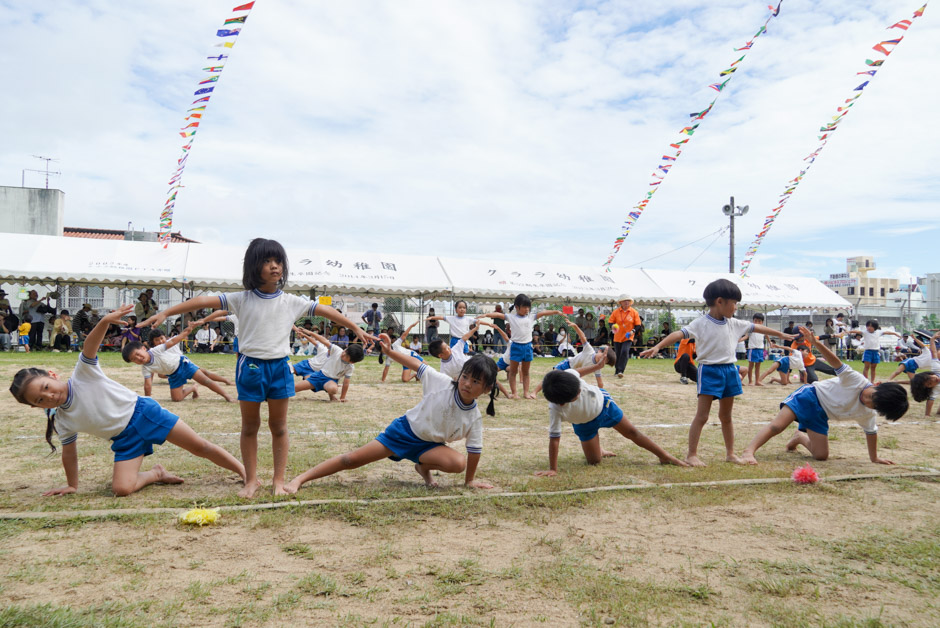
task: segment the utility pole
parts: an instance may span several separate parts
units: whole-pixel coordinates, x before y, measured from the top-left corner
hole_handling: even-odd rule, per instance
[[[735,274],[734,261],[734,218],[737,216],[744,216],[748,211],[750,207],[746,205],[742,207],[735,205],[734,197],[732,196],[729,204],[724,205],[722,210],[725,215],[729,216],[730,225],[729,248],[729,273]]]

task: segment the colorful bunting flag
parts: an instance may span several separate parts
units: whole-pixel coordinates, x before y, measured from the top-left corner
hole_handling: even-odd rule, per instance
[[[624,241],[645,209],[653,195],[668,173],[680,154],[684,144],[688,142],[690,138],[685,138],[668,145],[677,151],[674,156],[664,155],[662,159],[673,163],[658,166],[651,175],[652,181],[648,184],[651,189],[646,192],[646,199],[634,206],[635,211],[631,211],[621,225],[621,232],[615,240],[611,251],[603,266],[609,271],[611,264],[621,248]],[[738,64],[742,62],[746,55],[742,55],[739,59],[731,63],[728,69],[721,71],[719,76],[726,77],[724,81],[708,85],[719,93],[727,86],[733,75],[739,68]],[[717,96],[704,110],[697,113],[689,114],[695,124],[681,128],[680,133],[691,137],[700,125],[700,121],[709,113],[716,102]],[[750,50],[756,38],[767,32],[767,26],[772,19],[779,14],[782,1],[776,7],[768,6],[771,14],[757,32],[743,47],[734,49],[735,51]]]
[[[209,101],[220,78],[224,65],[212,65],[202,69],[214,75],[198,82],[198,85],[212,85],[208,87],[199,88],[192,94],[200,97],[193,101],[184,119],[188,123],[181,128],[179,134],[185,141],[180,156],[177,160],[177,166],[168,182],[169,188],[166,199],[159,218],[160,231],[159,238],[165,249],[168,245],[173,224],[173,215],[179,190],[184,187],[181,183],[188,157]],[[237,37],[242,28],[225,28],[216,31],[216,37]],[[246,22],[249,13],[239,16],[225,19],[222,26],[240,25]],[[232,11],[250,11],[255,3],[252,2],[235,7]],[[220,62],[228,58],[227,53],[205,57],[209,60]],[[230,49],[234,46],[235,40],[218,44],[214,46]]]
[[[803,160],[807,163],[796,178],[789,181],[786,188],[778,200],[778,205],[764,223],[762,230],[756,234],[755,238],[747,250],[741,265],[740,273],[742,277],[746,276],[748,270],[760,246],[773,224],[777,216],[802,181],[804,176],[829,140],[832,133],[837,130],[837,125],[847,113],[849,109],[862,94],[864,89],[869,85],[870,79],[852,90],[859,92],[843,102],[848,106],[836,108],[839,115],[832,117],[833,122],[825,125],[819,129],[825,134],[818,136],[820,143],[816,150]],[[904,37],[883,41],[873,47],[874,50],[888,56]],[[914,12],[912,20],[901,20],[888,28],[900,28],[906,31],[911,25],[913,20],[923,15],[926,5]],[[868,59],[864,62],[870,67],[880,67],[885,61]],[[875,76],[875,70],[856,73]],[[886,46],[892,46],[890,51]]]

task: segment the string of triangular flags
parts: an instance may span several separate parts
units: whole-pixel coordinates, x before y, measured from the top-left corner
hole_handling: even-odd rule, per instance
[[[169,181],[170,188],[160,218],[159,238],[166,249],[170,239],[175,205],[179,189],[184,187],[181,182],[183,174],[195,137],[204,118],[208,104],[213,94],[230,53],[255,3],[254,1],[234,7],[231,13],[243,13],[224,20],[223,27],[216,32],[216,37],[224,40],[212,46],[222,50],[218,53],[207,57],[208,65],[202,69],[209,75],[203,80],[199,81],[197,88],[193,94],[196,98],[184,119],[184,124],[179,133],[184,141],[175,171]]]
[[[644,199],[632,207],[621,227],[621,233],[615,240],[611,251],[603,266],[607,271],[639,217],[647,207],[658,189],[675,164],[678,158],[706,116],[711,112],[719,97],[746,56],[748,51],[752,49],[756,39],[767,32],[767,26],[771,20],[779,15],[782,0],[780,0],[776,8],[769,4],[770,14],[764,23],[752,37],[742,46],[733,50],[737,52],[746,52],[719,74],[719,81],[708,86],[718,92],[705,109],[691,114],[689,125],[681,129],[679,133],[684,137],[669,145],[670,149],[661,158],[661,164],[654,170]]]
[[[759,247],[779,214],[785,206],[819,155],[852,107],[861,96],[873,77],[879,72],[886,59],[866,59],[867,69],[855,74],[870,77],[852,90],[857,93],[846,99],[836,110],[837,114],[820,127],[819,143],[815,150],[804,158],[804,165],[796,177],[788,181],[778,200],[777,204],[766,217],[761,229],[747,250],[741,264],[740,275],[744,277]],[[903,35],[897,38],[884,40],[872,47],[874,51],[888,57],[903,39]],[[922,16],[927,5],[925,3],[921,8],[915,11],[911,19],[901,20],[889,26],[886,30],[897,29],[906,31],[911,27],[913,20]]]

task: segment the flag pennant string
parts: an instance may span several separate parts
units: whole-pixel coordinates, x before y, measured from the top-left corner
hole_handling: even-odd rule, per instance
[[[824,133],[818,136],[819,144],[814,151],[804,158],[805,163],[797,177],[788,181],[777,202],[777,206],[772,209],[746,252],[741,264],[740,275],[745,276],[760,246],[779,214],[790,199],[805,175],[837,129],[837,125],[842,121],[858,98],[862,96],[871,81],[867,80],[852,90],[855,94],[844,101],[845,106],[837,107],[838,115],[832,117],[833,122],[825,124],[819,130]],[[882,41],[873,46],[873,50],[882,54],[887,58],[904,37],[891,40]],[[925,4],[914,13],[911,20],[901,20],[887,28],[899,28],[906,31],[912,24],[913,20],[922,16],[927,5]],[[866,59],[865,64],[870,67],[881,67],[885,59],[874,60]],[[860,73],[874,77],[875,70]],[[891,46],[890,51],[886,46]]]
[[[169,188],[166,200],[159,219],[159,239],[165,249],[170,242],[173,223],[173,214],[179,189],[184,187],[181,183],[187,159],[209,102],[221,77],[228,54],[220,54],[205,57],[214,64],[201,69],[211,75],[198,82],[198,86],[209,85],[208,87],[199,87],[192,93],[196,98],[188,110],[179,134],[185,142],[181,149],[181,154],[177,161],[177,167],[168,181]],[[232,49],[255,3],[255,1],[232,8],[232,13],[244,13],[224,20],[222,29],[217,29],[216,37],[228,40],[211,46]]]
[[[688,137],[668,144],[676,152],[663,155],[662,160],[667,160],[669,164],[657,166],[651,175],[650,189],[646,193],[646,198],[633,206],[621,226],[620,233],[615,240],[612,248],[603,266],[608,272],[611,264],[619,252],[625,240],[648,205],[657,190],[684,147],[699,127],[702,121],[710,113],[718,98],[716,95],[713,101],[702,111],[690,114],[692,126],[685,126],[678,132]],[[767,32],[767,26],[772,19],[779,15],[782,0],[775,6],[769,5],[770,14],[757,32],[741,48],[734,48],[734,52],[749,51],[758,37]],[[727,68],[718,74],[724,81],[707,86],[720,93],[729,83],[745,58],[746,53],[730,64]]]

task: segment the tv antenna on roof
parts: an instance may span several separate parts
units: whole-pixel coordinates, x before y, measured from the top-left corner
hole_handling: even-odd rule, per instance
[[[49,171],[50,162],[58,162],[58,159],[45,157],[41,156],[33,155],[34,158],[40,159],[46,161],[46,166],[45,170],[25,169],[22,170],[22,174],[21,187],[25,187],[25,172],[28,171],[32,172],[45,173],[45,188],[49,190],[49,175],[61,175],[62,173],[58,171]]]

